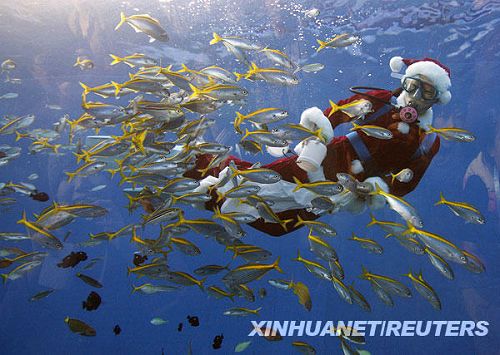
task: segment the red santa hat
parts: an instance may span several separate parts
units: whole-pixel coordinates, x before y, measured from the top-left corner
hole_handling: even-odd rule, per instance
[[[399,56],[391,58],[389,65],[392,71],[396,73],[400,72],[405,64],[407,67],[405,73],[402,78],[402,82],[406,77],[420,75],[426,76],[434,85],[439,92],[439,102],[446,105],[451,99],[451,94],[449,90],[451,83],[450,78],[451,74],[450,69],[437,60],[430,58],[425,58],[417,60],[415,59],[405,59]]]

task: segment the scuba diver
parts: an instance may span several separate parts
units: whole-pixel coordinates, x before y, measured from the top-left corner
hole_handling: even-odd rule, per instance
[[[309,137],[298,144],[295,148],[296,155],[279,159],[261,167],[281,174],[281,181],[271,184],[263,184],[246,181],[245,185],[255,185],[259,187],[258,195],[267,201],[272,201],[272,211],[284,223],[273,223],[266,221],[255,207],[247,203],[242,203],[236,198],[217,198],[215,191],[210,190],[214,198],[205,204],[205,208],[214,210],[218,206],[222,213],[240,212],[252,215],[257,219],[249,225],[269,235],[280,236],[301,227],[300,220],[314,220],[326,212],[311,207],[311,201],[318,196],[305,188],[301,188],[301,184],[328,181],[339,181],[346,188],[340,179],[346,179],[361,184],[363,192],[330,196],[333,206],[338,206],[334,211],[362,212],[367,205],[370,209],[383,208],[386,199],[377,194],[368,194],[377,188],[397,196],[403,196],[415,189],[440,147],[440,138],[429,130],[433,117],[432,105],[437,104],[446,104],[451,100],[450,85],[450,70],[438,61],[430,58],[418,60],[393,57],[390,61],[391,75],[401,78],[401,87],[393,91],[375,88],[361,87],[350,88],[354,95],[331,106],[323,111],[316,107],[306,109],[301,115],[300,124],[311,131],[320,131],[323,138]],[[252,167],[252,163],[230,156],[216,167],[207,170],[207,175],[202,176],[199,170],[206,168],[213,157],[207,154],[197,156],[195,169],[189,171],[183,175],[200,180],[198,191],[207,191],[212,186],[217,187],[217,193],[220,197],[237,183],[231,180],[223,186],[219,186],[222,180],[237,169],[241,171]],[[333,132],[341,123],[353,123],[353,128],[349,134],[335,137]],[[398,74],[405,64],[405,74]],[[407,175],[399,178],[403,172]]]

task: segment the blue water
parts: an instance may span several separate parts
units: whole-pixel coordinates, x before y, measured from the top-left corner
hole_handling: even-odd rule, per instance
[[[474,132],[477,141],[470,143],[442,142],[441,148],[417,189],[405,198],[419,210],[427,228],[479,256],[487,268],[483,274],[473,274],[454,263],[455,281],[442,278],[424,256],[410,254],[376,229],[364,228],[369,221],[368,212],[356,216],[343,213],[321,219],[335,226],[340,235],[329,241],[338,253],[346,274],[345,284],[354,283],[373,306],[370,314],[341,300],[330,284],[314,277],[301,265],[291,260],[299,249],[310,259],[305,229],[274,239],[246,226],[247,241],[272,251],[273,259],[280,254],[284,277],[305,283],[311,292],[313,307],[309,313],[298,303],[295,294],[270,287],[266,279],[283,277],[274,271],[250,285],[255,292],[265,286],[268,296],[251,304],[240,297],[234,302],[210,298],[196,287],[186,287],[175,293],[149,295],[131,294],[132,286],[144,282],[126,274],[136,248],[127,236],[92,247],[78,247],[92,233],[111,231],[140,220],[141,210],[130,214],[118,179],[103,173],[67,183],[64,173],[78,168],[72,153],[29,155],[27,138],[15,143],[15,135],[0,136],[0,143],[23,147],[22,156],[0,168],[0,182],[25,181],[32,172],[40,176],[33,183],[58,203],[90,202],[109,209],[107,216],[91,220],[79,219],[54,233],[60,238],[72,231],[62,251],[50,250],[42,266],[25,276],[0,287],[0,354],[162,354],[184,354],[191,342],[193,354],[232,353],[237,342],[253,340],[246,353],[294,353],[291,341],[302,340],[314,346],[319,354],[342,353],[336,337],[287,338],[272,343],[260,338],[249,338],[250,320],[487,320],[490,325],[487,337],[367,337],[367,344],[359,347],[376,354],[500,354],[500,280],[499,205],[488,204],[487,184],[477,176],[471,177],[463,189],[463,179],[467,166],[481,151],[484,157],[483,172],[492,174],[500,165],[498,113],[499,37],[498,17],[500,7],[496,1],[403,2],[389,1],[252,1],[248,3],[224,1],[33,1],[27,0],[0,4],[0,62],[11,57],[18,65],[12,76],[21,79],[23,84],[0,83],[0,93],[17,92],[17,99],[0,100],[0,115],[36,114],[36,122],[29,128],[49,128],[65,113],[74,119],[82,115],[80,81],[93,86],[111,81],[124,82],[128,77],[127,65],[110,66],[110,53],[124,55],[140,52],[161,60],[162,67],[171,64],[179,70],[181,62],[194,69],[216,64],[234,72],[246,70],[220,45],[208,46],[213,32],[244,37],[287,53],[296,63],[324,63],[325,69],[316,74],[301,73],[299,86],[284,87],[261,83],[242,82],[250,93],[244,113],[263,107],[281,107],[291,112],[288,122],[297,122],[303,109],[312,106],[327,107],[329,98],[335,101],[348,97],[350,85],[362,85],[394,89],[399,83],[390,76],[389,59],[397,54],[408,58],[434,57],[451,67],[452,102],[434,109],[436,127],[457,126]],[[388,308],[375,297],[368,282],[359,279],[362,264],[372,271],[396,278],[411,286],[400,274],[421,270],[440,297],[444,308],[436,312],[416,291],[411,299],[395,298],[395,308]],[[104,302],[97,311],[87,312],[80,305],[92,289],[74,275],[86,264],[64,270],[55,266],[68,252],[83,250],[90,256],[104,258],[88,274],[101,281],[104,287],[98,291]],[[202,255],[193,258],[176,251],[169,255],[170,267],[190,273],[197,267],[212,263],[224,265],[232,259],[221,246],[190,231],[185,237],[199,245]],[[148,43],[147,37],[126,25],[114,32],[120,14],[148,13],[159,19],[171,37],[168,43]],[[0,231],[25,231],[17,222],[23,212],[38,213],[49,204],[18,196],[16,205],[0,208]],[[452,200],[467,201],[481,210],[487,221],[485,225],[466,224],[444,207],[433,207],[441,191]],[[234,146],[238,139],[230,124],[240,106],[227,106],[207,116],[217,119],[217,126],[203,138]],[[315,54],[316,38],[325,39],[344,31],[361,36],[361,42],[345,49],[327,49]],[[373,255],[346,239],[353,233],[374,238],[384,246],[383,255]],[[71,332],[63,320],[67,316],[83,320],[95,328],[98,336],[85,338]],[[223,316],[222,311],[234,306],[262,309],[259,316],[240,318]],[[72,66],[78,54],[94,60],[95,68],[86,72]],[[1,242],[0,247],[17,246],[26,251],[43,249],[32,242]],[[32,295],[47,288],[57,289],[52,295],[35,303],[27,301]],[[210,218],[211,213],[185,207],[188,218]],[[225,336],[221,350],[212,350],[212,339],[221,332]],[[156,238],[159,228],[149,227],[139,233],[143,238]],[[302,11],[315,7],[321,11],[316,19],[307,19]],[[387,209],[376,213],[380,219],[397,219],[396,215]],[[149,323],[154,316],[169,320],[169,324],[155,327]],[[200,327],[191,327],[186,318],[189,314],[199,316]],[[245,159],[268,162],[273,158],[262,155]],[[101,134],[119,134],[118,128],[105,128]],[[56,143],[68,144],[67,130]],[[111,329],[119,323],[122,333],[116,337]],[[106,183],[106,189],[92,193],[91,188]],[[221,284],[217,275],[206,284]],[[62,110],[51,110],[45,105],[60,105]],[[179,322],[184,322],[183,332],[176,331]],[[194,119],[199,115],[190,113],[187,118]],[[230,266],[242,264],[238,258]],[[81,137],[95,133],[87,130]]]

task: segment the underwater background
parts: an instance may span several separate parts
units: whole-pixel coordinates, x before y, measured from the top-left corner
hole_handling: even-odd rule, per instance
[[[0,116],[35,114],[34,128],[50,128],[66,113],[72,121],[82,115],[80,81],[90,86],[127,80],[130,68],[123,64],[110,66],[110,53],[122,56],[141,52],[179,71],[182,63],[195,70],[214,64],[233,72],[247,70],[221,45],[208,45],[214,31],[224,36],[238,36],[285,52],[295,63],[322,63],[326,68],[316,73],[298,73],[300,85],[282,86],[261,82],[240,81],[249,92],[246,105],[227,105],[207,116],[218,121],[203,139],[233,146],[239,141],[232,126],[236,111],[249,112],[262,107],[280,107],[290,112],[286,122],[298,123],[301,111],[312,106],[327,108],[329,99],[336,101],[352,96],[347,88],[357,85],[396,89],[400,82],[390,76],[389,59],[396,55],[406,58],[435,57],[451,69],[452,99],[447,106],[434,106],[435,127],[460,127],[473,132],[477,139],[470,144],[441,140],[441,148],[416,190],[404,198],[419,210],[427,229],[444,236],[479,257],[487,270],[477,275],[454,263],[455,280],[444,279],[429,263],[427,257],[410,254],[377,229],[364,227],[371,220],[368,212],[358,215],[343,213],[321,217],[337,229],[338,236],[328,240],[342,259],[348,285],[353,281],[373,307],[370,314],[341,300],[331,284],[313,277],[303,266],[292,260],[298,251],[312,259],[304,228],[276,239],[246,226],[247,240],[272,252],[271,262],[279,255],[287,279],[301,281],[309,287],[313,304],[310,313],[298,303],[295,294],[271,287],[266,279],[286,277],[274,271],[249,285],[255,290],[265,287],[268,295],[253,302],[211,298],[197,287],[184,287],[174,292],[145,295],[130,291],[143,281],[126,273],[137,247],[127,236],[93,246],[79,246],[93,233],[112,231],[141,220],[141,210],[129,211],[120,178],[104,172],[68,182],[65,172],[78,168],[70,149],[57,154],[44,152],[29,154],[29,139],[15,140],[15,135],[0,135],[0,144],[22,147],[22,155],[0,168],[0,182],[31,182],[51,197],[48,203],[17,195],[14,205],[0,206],[0,232],[25,232],[25,227],[16,223],[23,213],[39,213],[51,203],[93,203],[109,210],[105,216],[89,220],[79,218],[55,233],[62,238],[66,232],[71,231],[62,251],[50,250],[42,265],[23,277],[0,285],[0,354],[162,354],[186,354],[190,345],[194,354],[233,353],[236,344],[252,340],[244,354],[296,353],[290,342],[300,339],[314,346],[319,354],[342,353],[338,337],[288,337],[273,343],[261,337],[247,337],[253,320],[486,320],[490,323],[487,337],[368,337],[362,348],[373,354],[500,354],[500,254],[498,170],[500,166],[499,81],[500,46],[498,1],[258,1],[133,1],[23,0],[0,2],[0,62],[10,58],[18,64],[10,76],[21,79],[22,83],[0,82],[0,94],[18,93],[17,99],[0,99]],[[401,274],[421,270],[442,300],[442,310],[436,311],[416,291],[411,299],[397,298],[391,309],[377,299],[367,282],[359,279],[361,266],[410,284]],[[222,246],[190,231],[186,236],[203,251],[195,258],[174,251],[169,257],[169,266],[189,273],[204,264],[239,265]],[[72,251],[85,251],[90,258],[103,258],[87,274],[102,282],[102,304],[97,311],[88,312],[80,307],[92,288],[74,276],[85,264],[66,270],[55,265]],[[149,43],[146,36],[125,25],[115,32],[122,11],[127,14],[149,14],[159,20],[168,33],[170,41]],[[484,225],[467,224],[442,206],[434,206],[441,191],[450,200],[470,202],[487,218]],[[316,39],[323,40],[345,32],[360,36],[360,40],[347,48],[328,48],[316,54]],[[373,255],[347,239],[352,233],[375,238],[384,248],[383,255]],[[497,195],[490,196],[485,179],[475,175],[463,182],[468,165],[482,153],[479,175],[496,177]],[[64,320],[67,316],[80,319],[95,327],[96,337],[83,337],[71,332]],[[224,310],[237,306],[262,309],[257,317],[224,317]],[[0,247],[16,246],[26,251],[42,250],[42,246],[28,241],[0,241]],[[78,55],[93,60],[94,68],[86,71],[73,66]],[[210,213],[185,206],[188,218],[210,218]],[[254,156],[242,153],[244,160],[266,163],[276,158],[263,154]],[[46,298],[33,302],[28,301],[35,293],[51,288],[56,290]],[[395,213],[387,209],[375,212],[378,219],[395,220]],[[154,238],[160,230],[149,226],[139,232],[142,237]],[[213,337],[223,333],[222,349],[212,350]],[[185,317],[197,315],[201,325],[192,328]],[[99,134],[120,134],[119,127],[103,128]],[[155,316],[169,321],[158,327],[149,323]],[[321,11],[315,18],[304,16],[304,11],[315,8]],[[69,144],[67,131],[55,142]],[[94,134],[93,129],[77,134],[77,138]],[[122,331],[118,336],[112,331],[118,323]],[[27,178],[35,172],[40,177],[32,182]],[[103,190],[91,191],[97,185],[107,185]],[[186,113],[191,120],[200,115]]]

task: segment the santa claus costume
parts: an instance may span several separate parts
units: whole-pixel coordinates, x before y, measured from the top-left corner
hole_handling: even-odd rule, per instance
[[[438,61],[430,58],[417,60],[395,57],[390,60],[390,66],[393,72],[397,73],[406,65],[406,71],[401,77],[402,87],[410,77],[416,80],[423,78],[434,86],[436,93],[434,100],[413,122],[401,114],[401,109],[412,103],[413,90],[374,90],[363,93],[359,93],[337,103],[339,107],[358,100],[368,100],[373,111],[356,120],[357,124],[383,127],[392,133],[392,139],[378,139],[359,130],[354,131],[344,136],[333,137],[333,130],[342,123],[352,122],[353,117],[340,109],[332,113],[332,106],[323,111],[314,107],[303,111],[300,123],[310,129],[321,128],[329,142],[325,145],[318,140],[303,142],[296,147],[297,156],[283,158],[261,167],[277,171],[282,177],[283,183],[268,189],[270,197],[282,198],[286,195],[293,199],[292,203],[286,203],[273,208],[281,220],[291,220],[285,225],[266,222],[261,218],[249,225],[272,236],[280,236],[294,230],[299,216],[304,220],[314,220],[320,216],[308,211],[306,205],[310,198],[293,191],[294,177],[304,183],[321,180],[337,181],[337,173],[348,173],[360,181],[364,181],[373,185],[377,184],[381,189],[397,196],[403,196],[415,189],[440,147],[440,140],[436,134],[428,132],[433,116],[431,105],[435,103],[447,104],[450,100],[450,70]],[[207,175],[217,178],[232,160],[240,170],[250,168],[253,164],[231,156],[216,168],[208,170]],[[184,175],[199,180],[204,178],[198,170],[207,167],[212,157],[208,155],[197,156],[196,168]],[[403,169],[411,169],[414,177],[408,182],[401,182],[391,177]],[[213,209],[215,205],[215,198],[204,206],[208,209]],[[379,203],[372,199],[370,207],[376,208]],[[220,200],[221,207],[230,205]],[[212,184],[215,180],[205,179]]]

